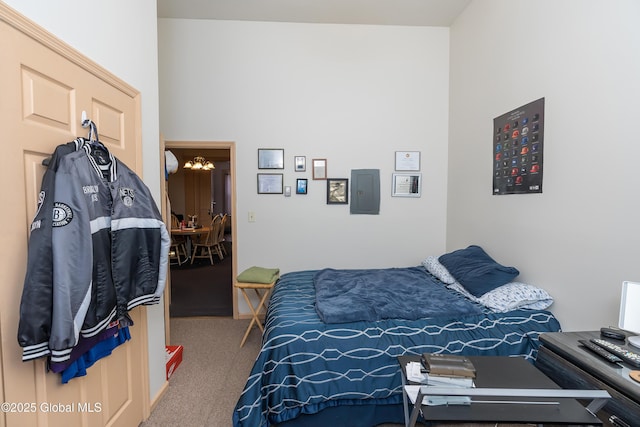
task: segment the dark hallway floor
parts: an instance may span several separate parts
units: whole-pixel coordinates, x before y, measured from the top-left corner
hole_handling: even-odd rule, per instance
[[[208,316],[233,316],[232,287],[232,263],[230,243],[226,243],[227,247],[227,254],[222,261],[215,257],[213,266],[207,259],[196,259],[193,265],[186,263],[179,266],[171,265],[171,293],[170,316],[175,317]]]

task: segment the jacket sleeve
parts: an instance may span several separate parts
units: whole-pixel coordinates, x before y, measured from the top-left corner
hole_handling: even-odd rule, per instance
[[[157,304],[160,300],[163,294],[166,284],[169,258],[168,258],[171,242],[171,238],[166,225],[163,220],[157,205],[154,200],[148,187],[140,180],[141,185],[146,195],[146,200],[148,200],[148,209],[153,220],[155,222],[154,227],[157,228],[160,234],[160,247],[158,263],[158,281],[157,286],[153,295],[153,300],[146,305]]]
[[[18,343],[23,349],[23,361],[35,359],[49,354],[48,342],[51,328],[52,280],[51,221],[53,206],[52,199],[54,190],[53,185],[55,178],[55,173],[48,168],[44,175],[39,195],[38,210],[31,224],[31,232],[29,240],[27,266],[20,306],[20,318],[18,328]]]
[[[155,293],[154,294],[154,300],[159,301],[164,291],[166,284],[167,275],[168,267],[168,257],[170,246],[170,236],[167,230],[166,225],[162,220],[159,220],[159,227],[161,234],[161,250],[159,268],[159,276],[158,285]]]
[[[128,176],[131,181],[131,185],[136,189],[136,204],[138,208],[134,215],[143,226],[153,237],[145,241],[148,246],[146,250],[152,261],[147,266],[153,274],[149,276],[155,279],[148,281],[149,288],[144,291],[144,305],[151,305],[159,303],[165,289],[168,269],[168,257],[171,240],[167,227],[163,220],[158,207],[149,189],[139,176],[122,162],[118,161],[118,168],[123,176]],[[140,303],[141,300],[133,301],[129,300],[128,309]]]
[[[20,305],[20,316],[17,337],[19,345],[23,348],[23,362],[48,355],[50,351],[48,344],[51,332],[53,291],[52,228],[53,206],[55,194],[55,178],[60,159],[66,155],[75,151],[84,143],[79,139],[68,143],[58,146],[51,157],[43,178],[39,195],[37,211],[31,224],[27,258],[27,266]]]

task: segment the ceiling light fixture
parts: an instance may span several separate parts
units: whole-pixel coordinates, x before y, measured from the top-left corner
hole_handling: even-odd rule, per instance
[[[206,160],[203,156],[196,156],[192,160],[188,160],[182,168],[196,170],[202,170],[207,171],[215,169],[215,165],[210,161]]]

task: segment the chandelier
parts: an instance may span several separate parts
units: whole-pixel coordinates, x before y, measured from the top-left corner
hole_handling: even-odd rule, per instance
[[[215,169],[213,162],[207,160],[201,156],[196,156],[192,160],[188,160],[183,167],[184,169],[201,170],[207,171]]]

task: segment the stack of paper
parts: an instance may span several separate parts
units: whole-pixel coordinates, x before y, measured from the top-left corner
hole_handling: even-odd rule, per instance
[[[435,375],[430,372],[424,372],[425,370],[422,363],[418,362],[409,362],[406,367],[407,379],[412,382],[416,382],[430,386],[445,387],[453,387],[468,388],[475,387],[474,381],[472,377],[447,375]],[[426,395],[423,399],[422,404],[431,406],[442,405],[469,405],[472,399],[468,396],[434,396]],[[412,402],[415,403],[420,386],[406,386],[407,393]]]
[[[422,368],[421,363],[417,362],[408,362],[406,366],[406,372],[407,380],[412,382],[416,382],[426,384],[427,382],[427,376],[423,371],[422,373]]]
[[[426,380],[425,384],[429,385],[438,386],[447,386],[464,387],[468,388],[470,387],[474,387],[474,382],[472,378],[455,377],[445,376],[432,375],[428,374],[425,374]]]

